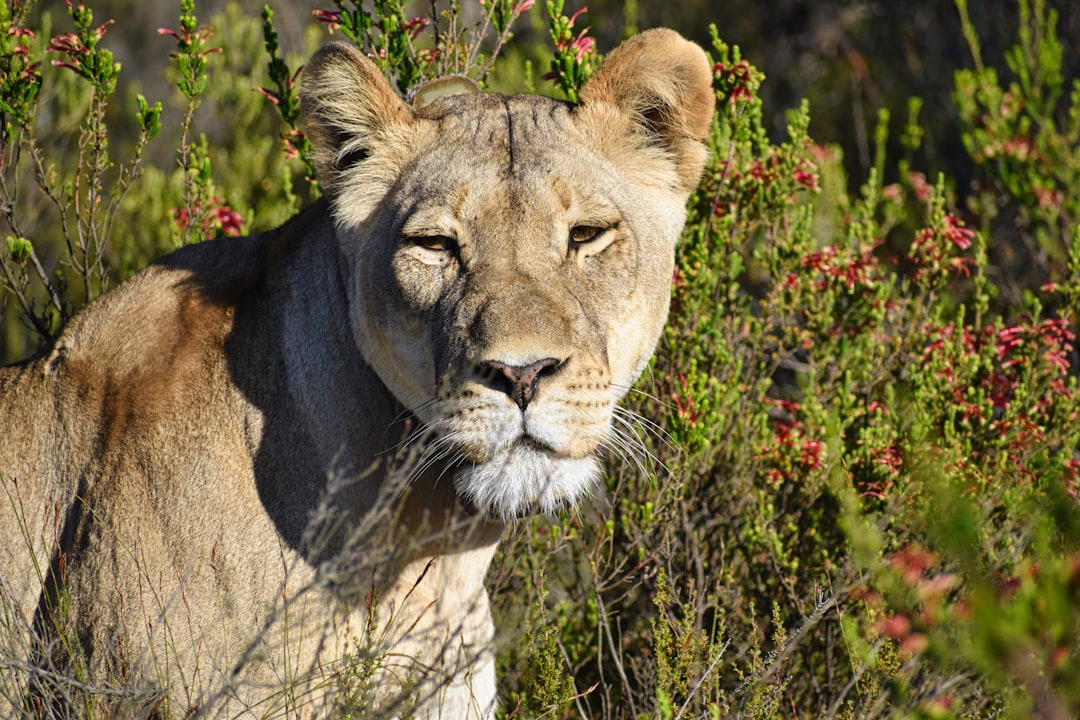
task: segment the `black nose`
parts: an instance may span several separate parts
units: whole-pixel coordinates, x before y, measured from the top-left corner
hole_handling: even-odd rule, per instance
[[[483,361],[478,364],[478,373],[495,388],[507,394],[519,407],[523,413],[535,395],[541,377],[553,374],[562,364],[560,360],[553,358],[546,358],[524,366],[514,366],[493,360]]]

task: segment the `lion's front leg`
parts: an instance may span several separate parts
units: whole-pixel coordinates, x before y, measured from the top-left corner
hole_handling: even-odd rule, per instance
[[[377,706],[398,716],[430,720],[450,718],[465,720],[488,720],[494,717],[497,700],[494,654],[494,627],[483,579],[496,545],[492,544],[476,549],[443,555],[411,563],[402,573],[392,589],[377,604],[375,628],[369,624],[367,636],[375,653],[369,687]]]

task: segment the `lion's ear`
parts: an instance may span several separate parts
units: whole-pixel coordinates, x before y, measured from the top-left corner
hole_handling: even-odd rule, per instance
[[[334,42],[323,46],[304,67],[301,94],[301,107],[307,133],[312,142],[317,176],[327,190],[334,185],[339,174],[369,156],[379,138],[409,124],[413,118],[412,111],[394,91],[376,65],[354,47],[344,43]]]
[[[672,154],[684,191],[692,188],[698,181],[705,158],[704,141],[711,125],[715,102],[710,65],[703,50],[674,31],[660,28],[646,31],[627,40],[609,54],[601,66],[580,90],[581,105],[606,104],[617,108]]]

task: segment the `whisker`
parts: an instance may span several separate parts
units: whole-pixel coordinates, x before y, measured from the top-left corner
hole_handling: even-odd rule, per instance
[[[637,425],[646,436],[662,443],[666,446],[671,447],[676,444],[674,439],[665,427],[656,421],[627,408],[618,407],[613,415],[629,421]]]
[[[451,466],[464,460],[464,454],[460,449],[457,443],[463,434],[454,432],[434,437],[425,447],[420,461],[412,474],[414,479],[428,470],[435,464],[453,455],[452,460],[447,463],[447,468],[440,473],[440,477]]]
[[[438,437],[430,443],[425,446],[415,468],[410,473],[409,484],[414,481],[436,463],[448,456],[453,449],[452,439],[447,437]]]
[[[456,466],[460,464],[465,459],[464,452],[459,451],[454,453],[452,459],[445,463],[443,468],[433,482],[433,487],[437,487],[442,478]]]
[[[640,470],[642,465],[640,444],[631,439],[631,438],[624,429],[613,426],[611,434],[607,441],[603,444],[608,448],[615,451],[621,460],[632,464]]]
[[[400,421],[404,421],[409,415],[414,415],[415,413],[408,408],[404,408],[391,420],[390,424],[392,425]],[[426,401],[421,407],[425,406],[431,401]]]
[[[410,432],[407,436],[397,443],[387,449],[380,452],[379,455],[393,454],[412,444],[418,443],[427,435],[434,434],[435,431],[430,424],[422,422],[417,416],[417,427]]]
[[[610,383],[608,387],[617,388],[627,395],[632,394],[641,396],[662,407],[669,412],[676,408],[669,400],[665,400],[651,393],[634,386],[621,385],[616,383]]]
[[[631,465],[642,475],[650,474],[642,458],[643,454],[656,464],[660,464],[655,457],[643,450],[639,443],[633,442],[623,430],[615,430],[611,442],[605,443],[605,447],[614,451],[621,460]]]
[[[636,468],[637,464],[636,460],[627,454],[626,449],[614,439],[611,441],[601,443],[601,448],[608,452],[612,453],[617,459],[620,465],[635,467],[636,471],[640,473],[640,469]]]
[[[656,422],[632,410],[617,405],[614,409],[615,415],[631,419],[641,424],[643,428],[651,433],[662,434],[666,434],[666,430]]]
[[[672,437],[665,428],[653,421],[639,414],[628,409],[616,406],[613,416],[625,425],[627,422],[640,427],[642,432],[658,441],[670,449],[676,449],[676,445]]]
[[[641,457],[647,458],[650,463],[663,469],[665,473],[670,474],[670,468],[655,455],[642,440],[638,433],[639,426],[630,420],[640,420],[640,418],[629,412],[626,416],[617,414],[612,417],[615,422],[611,427],[614,435],[624,446],[625,450],[633,456],[637,467],[644,473],[648,474]],[[667,447],[673,448],[665,439],[659,438]]]

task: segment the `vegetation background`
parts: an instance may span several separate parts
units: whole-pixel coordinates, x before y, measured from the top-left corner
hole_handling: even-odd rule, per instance
[[[592,2],[589,9],[498,0],[402,7],[382,0],[366,7],[375,26],[349,25],[349,5],[281,4],[268,34],[262,9],[234,3],[99,2],[84,6],[7,1],[0,17],[0,214],[5,218],[0,359],[13,361],[35,350],[82,304],[178,244],[277,226],[314,195],[295,122],[295,71],[334,23],[386,59],[388,73],[404,85],[461,60],[486,12],[504,14],[481,48],[502,54],[484,80],[493,89],[572,95],[604,50],[641,28],[665,23],[711,49],[718,97],[710,160],[680,247],[670,324],[655,361],[619,420],[620,442],[596,502],[559,518],[524,521],[507,539],[490,577],[498,627],[517,629],[499,641],[504,716],[608,718],[1070,718],[1080,716],[1080,402],[1075,338],[1080,292],[1080,6],[1063,0],[981,3],[771,2]]]
[[[725,41],[738,45],[743,56],[766,76],[759,90],[765,130],[773,140],[784,137],[787,111],[808,99],[815,142],[841,149],[841,160],[850,188],[857,188],[873,165],[873,134],[879,108],[903,109],[909,97],[920,97],[925,108],[919,121],[926,138],[917,152],[920,169],[930,178],[943,171],[962,198],[973,192],[977,165],[963,146],[961,122],[953,98],[953,71],[972,65],[971,52],[961,28],[960,16],[953,3],[924,0],[902,4],[852,0],[759,2],[734,0],[716,8],[704,0],[670,3],[635,0],[593,0],[583,21],[600,48],[610,48],[639,29],[667,25],[706,47],[710,43],[709,24],[715,23]],[[136,92],[165,102],[164,137],[147,148],[147,166],[172,170],[185,98],[177,93],[169,74],[172,39],[157,34],[157,29],[176,25],[177,3],[166,0],[103,0],[90,6],[99,21],[118,19],[104,43],[123,68],[118,78],[117,100],[108,107],[113,142],[127,152],[137,134],[129,112]],[[214,45],[223,49],[211,78],[210,96],[195,112],[196,135],[206,134],[211,155],[231,152],[230,159],[216,165],[219,186],[234,188],[237,196],[252,183],[233,176],[247,167],[237,130],[273,129],[274,113],[248,96],[242,80],[225,98],[225,85],[243,78],[251,85],[265,77],[258,4],[211,0],[199,3],[199,18],[216,21]],[[548,32],[540,6],[514,23],[515,38],[491,79],[493,88],[512,93],[525,88],[524,61],[544,67]],[[275,6],[275,27],[296,65],[330,36],[314,24],[311,11],[334,4],[297,0]],[[1015,42],[1019,19],[1018,7],[1009,2],[975,3],[970,9],[971,21],[986,55],[1000,66],[1006,49]],[[48,128],[40,118],[42,146],[59,151],[74,138],[74,112],[81,98],[74,82],[60,74],[46,85],[44,102],[56,97],[64,101],[54,112],[67,120]],[[1063,45],[1061,74],[1068,79],[1080,77],[1080,6],[1061,0],[1043,2],[1058,14],[1057,31]],[[27,330],[18,309],[7,303],[0,318],[0,362],[14,362],[38,348],[42,338]],[[31,26],[42,18],[41,35],[71,31],[63,4],[57,0],[13,4],[30,6]],[[1024,241],[1006,218],[994,229],[998,243],[1026,267]],[[141,245],[123,272],[130,273],[172,246],[141,238],[129,239]],[[255,228],[272,227],[283,215],[258,213]],[[887,140],[891,157],[901,151],[896,133]],[[552,93],[551,83],[533,82],[532,89]],[[427,8],[416,3],[409,13],[422,16]],[[478,15],[477,8],[466,5],[464,12]],[[46,212],[42,223],[55,222]],[[257,201],[248,197],[240,208]]]

